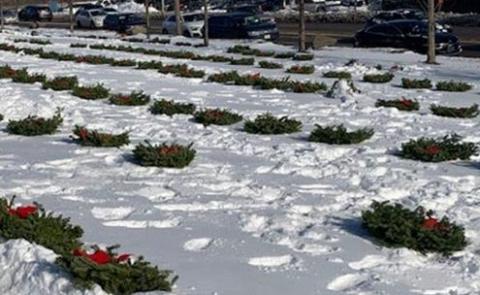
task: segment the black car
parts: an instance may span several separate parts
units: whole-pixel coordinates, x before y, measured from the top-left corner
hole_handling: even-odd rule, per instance
[[[365,28],[361,31],[357,32],[355,36],[355,46],[373,46],[396,47],[409,49],[423,53],[427,51],[428,45],[428,24],[424,21],[402,20],[392,21],[374,25]],[[457,37],[443,29],[437,29],[435,38],[436,40],[436,49],[439,54],[445,54],[454,55],[460,53],[462,49]]]
[[[230,13],[211,16],[209,19],[209,37],[214,38],[237,39],[257,39],[276,40],[279,36],[279,32],[274,20],[244,12],[236,12],[234,13]]]
[[[49,7],[44,6],[40,6],[28,5],[19,11],[18,16],[19,21],[35,21],[33,22],[42,21],[52,21],[53,17],[53,16],[52,12]]]
[[[398,10],[384,11],[378,13],[367,21],[366,25],[369,26],[386,22],[397,20],[424,20],[426,17],[424,12],[420,10],[408,9],[400,9]]]
[[[146,21],[142,18],[132,13],[121,13],[119,14],[110,14],[105,17],[103,27],[104,25],[104,29],[117,31],[118,32],[127,32],[132,28],[136,26],[144,26]]]

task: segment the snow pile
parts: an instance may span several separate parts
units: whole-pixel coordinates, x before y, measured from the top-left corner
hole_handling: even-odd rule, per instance
[[[117,10],[118,12],[123,13],[144,13],[145,11],[145,6],[142,4],[137,3],[133,1],[125,1],[127,2],[122,2],[108,6],[108,8],[113,8]],[[150,7],[149,12],[151,13],[155,13],[159,12],[156,8],[152,7]]]
[[[355,102],[355,97],[359,92],[359,90],[355,88],[352,81],[343,79],[336,81],[332,86],[332,87],[327,94],[327,97],[336,99],[340,99],[342,102],[347,103]]]
[[[91,290],[79,290],[74,288],[67,275],[61,268],[54,263],[57,256],[54,252],[41,246],[36,245],[20,239],[21,240],[10,240],[0,244],[0,294],[35,295],[65,294],[72,295],[98,295],[107,294],[97,286]]]

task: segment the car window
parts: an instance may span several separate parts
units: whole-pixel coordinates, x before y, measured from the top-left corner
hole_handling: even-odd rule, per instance
[[[90,11],[90,14],[93,16],[98,16],[105,15],[105,12],[98,10],[94,10]]]
[[[166,20],[169,22],[176,22],[176,16],[171,16]]]
[[[194,15],[190,15],[184,16],[184,21],[187,22],[191,22],[202,21],[204,18],[202,14],[196,14]]]

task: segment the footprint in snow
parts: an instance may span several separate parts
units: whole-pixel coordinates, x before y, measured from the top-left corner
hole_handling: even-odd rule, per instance
[[[184,243],[183,249],[186,251],[195,252],[199,252],[206,249],[212,244],[213,240],[214,239],[208,238],[199,238],[195,239],[192,239]]]

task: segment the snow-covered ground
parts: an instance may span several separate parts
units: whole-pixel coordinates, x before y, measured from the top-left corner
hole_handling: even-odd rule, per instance
[[[187,115],[153,116],[146,107],[118,107],[103,101],[84,101],[65,92],[43,91],[39,85],[15,84],[8,80],[0,80],[0,112],[6,118],[0,125],[4,128],[8,119],[20,119],[30,114],[51,116],[57,107],[63,107],[64,123],[56,135],[27,138],[0,132],[0,191],[7,196],[16,194],[23,203],[38,201],[50,209],[70,217],[85,229],[86,242],[98,242],[106,245],[120,243],[122,252],[142,254],[159,267],[175,270],[180,278],[173,293],[188,295],[300,294],[304,295],[353,294],[480,294],[479,230],[480,224],[478,156],[471,161],[434,164],[404,160],[391,154],[405,141],[422,136],[442,136],[454,131],[476,143],[480,142],[479,119],[448,119],[432,115],[428,109],[431,103],[454,106],[469,106],[480,101],[480,60],[440,57],[438,67],[423,64],[424,57],[410,52],[394,53],[387,50],[340,48],[326,48],[315,52],[315,60],[301,63],[316,65],[315,75],[292,75],[293,79],[323,81],[331,85],[335,80],[322,78],[322,72],[343,69],[353,73],[355,85],[363,91],[344,100],[327,98],[320,94],[300,94],[258,90],[249,87],[229,86],[160,74],[155,71],[53,61],[27,55],[1,52],[0,61],[16,68],[24,67],[49,75],[77,75],[82,84],[103,83],[115,92],[143,90],[157,99],[165,98],[194,103],[200,108],[213,107],[229,108],[249,119],[268,111],[277,116],[287,115],[304,122],[303,131],[292,135],[262,136],[243,133],[241,123],[227,127],[196,125]],[[465,226],[470,245],[464,250],[447,259],[432,255],[425,256],[405,249],[389,249],[376,245],[361,227],[360,214],[375,200],[392,200],[413,208],[420,204]],[[51,265],[53,253],[21,241],[0,244],[0,289],[3,294],[33,294],[28,290],[44,290],[50,281],[53,294],[70,287],[63,274]],[[198,155],[189,167],[180,170],[139,167],[129,161],[133,146],[146,139],[154,143],[169,141],[194,144]],[[95,40],[72,37],[64,30],[39,30],[40,35],[53,41],[44,49],[79,54],[102,54],[112,57],[178,63],[182,61],[137,54],[69,47],[70,43],[95,43],[124,44],[117,40]],[[348,146],[334,146],[307,142],[306,138],[314,126],[341,123],[350,128],[370,127],[375,129],[375,136],[363,144]],[[129,131],[133,143],[119,149],[85,148],[73,143],[68,139],[75,124],[112,132]],[[431,79],[435,81],[455,79],[474,84],[474,89],[466,93],[406,90],[399,87],[402,77]],[[234,69],[274,77],[286,77],[284,70],[266,70],[252,67],[184,60],[188,64],[211,73]],[[418,99],[421,111],[410,113],[374,107],[376,99],[393,99],[403,97]],[[375,72],[378,63],[386,69],[397,68],[392,83],[377,85],[360,82],[364,73]],[[233,41],[214,41],[210,49],[194,48],[188,50],[211,54],[224,54]],[[29,35],[29,30],[10,28],[0,35],[0,43]],[[284,51],[293,49],[267,43],[251,45],[257,48]],[[131,45],[178,50],[174,45],[135,44]],[[358,59],[358,64],[343,66],[352,58]],[[21,278],[11,284],[12,271]],[[298,62],[281,61],[286,68]],[[31,284],[23,289],[16,284]]]

